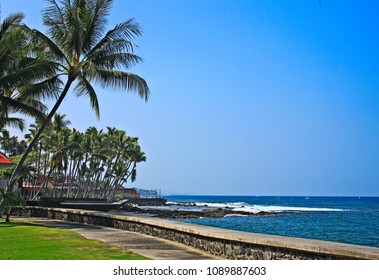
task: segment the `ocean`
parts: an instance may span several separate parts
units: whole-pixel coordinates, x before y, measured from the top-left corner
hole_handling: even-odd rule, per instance
[[[229,215],[223,218],[210,218],[180,219],[180,221],[197,224],[249,232],[316,239],[368,246],[379,247],[379,197],[324,197],[284,196],[280,197],[270,196],[165,196],[169,204],[163,208],[174,210],[186,210],[199,211],[209,208],[227,208],[235,210],[256,213],[260,211],[274,213],[276,215],[262,216]]]

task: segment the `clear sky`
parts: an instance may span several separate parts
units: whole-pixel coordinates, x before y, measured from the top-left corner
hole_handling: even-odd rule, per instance
[[[144,34],[136,40],[139,47],[135,52],[144,58],[145,62],[131,70],[146,79],[153,94],[146,104],[134,93],[115,92],[98,89],[101,111],[101,121],[97,120],[85,99],[72,96],[66,100],[59,111],[67,115],[74,127],[83,131],[90,126],[101,128],[110,126],[125,130],[129,135],[138,137],[148,161],[139,165],[137,179],[133,186],[144,188],[161,189],[164,194],[271,195],[379,195],[379,1],[322,0],[320,8],[318,0],[277,1],[270,0],[115,0],[109,27],[132,17],[142,25]],[[0,0],[3,17],[12,12],[23,11],[26,15],[25,22],[31,27],[42,30],[40,10],[47,5],[41,0]]]

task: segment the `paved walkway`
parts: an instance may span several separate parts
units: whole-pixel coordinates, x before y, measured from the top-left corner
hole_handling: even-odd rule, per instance
[[[64,222],[45,218],[24,218],[17,218],[17,219],[47,226],[72,230],[77,232],[86,238],[98,240],[127,249],[135,253],[157,260],[210,260],[221,259],[219,257],[204,253],[187,246],[174,242],[138,233],[122,230],[99,226]]]

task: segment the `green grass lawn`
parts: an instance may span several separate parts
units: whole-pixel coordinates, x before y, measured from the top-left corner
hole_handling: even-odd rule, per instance
[[[25,222],[13,220],[11,224],[6,224],[4,219],[0,219],[0,259],[5,260],[137,260],[146,259],[145,257],[132,253],[124,249],[95,240],[90,240],[83,237],[78,233],[68,230],[52,228]]]

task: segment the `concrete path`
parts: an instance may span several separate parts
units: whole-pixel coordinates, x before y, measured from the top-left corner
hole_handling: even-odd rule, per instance
[[[98,240],[127,249],[135,253],[157,260],[211,260],[222,259],[222,258],[201,252],[190,247],[174,242],[162,239],[128,231],[99,226],[73,223],[64,222],[45,218],[39,218],[33,217],[29,218],[24,217],[16,219],[47,226],[72,230],[77,232],[86,238]]]

